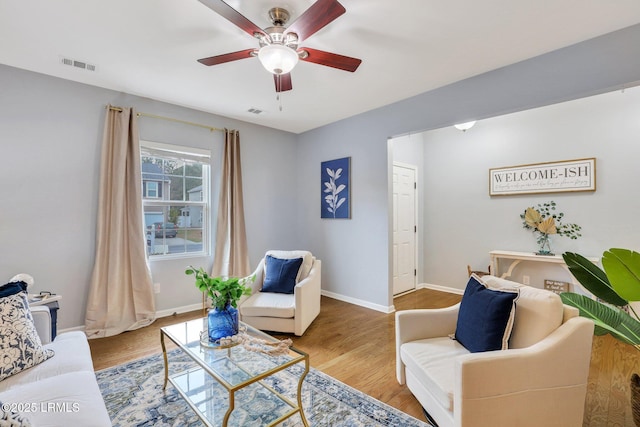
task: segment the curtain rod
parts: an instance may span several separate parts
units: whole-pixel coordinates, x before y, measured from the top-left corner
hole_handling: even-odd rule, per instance
[[[176,122],[189,125],[205,128],[210,130],[211,132],[216,131],[224,131],[224,129],[210,126],[193,122],[182,120],[174,118],[156,115],[142,112],[135,113],[139,117],[146,117],[159,119]],[[114,111],[122,112],[123,110],[122,108],[108,105],[107,108]]]

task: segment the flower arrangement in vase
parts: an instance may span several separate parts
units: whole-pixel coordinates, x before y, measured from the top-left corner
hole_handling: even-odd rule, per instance
[[[198,289],[206,294],[212,302],[212,306],[208,313],[208,333],[209,341],[213,343],[219,343],[220,339],[237,335],[239,330],[239,326],[237,304],[242,296],[251,294],[251,287],[245,286],[254,280],[253,276],[243,278],[229,277],[211,277],[202,267],[196,269],[190,265],[184,273],[188,275],[195,275],[195,284]]]
[[[565,214],[561,212],[557,212],[555,201],[551,201],[536,205],[537,207],[529,207],[519,216],[523,221],[523,228],[530,230],[537,235],[537,241],[539,248],[536,254],[550,256],[555,254],[551,250],[549,236],[555,234],[567,237],[574,240],[581,236],[580,232],[581,228],[579,225],[571,223],[563,224],[562,220]]]

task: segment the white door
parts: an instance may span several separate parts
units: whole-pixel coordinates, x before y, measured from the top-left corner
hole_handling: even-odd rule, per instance
[[[394,163],[393,168],[393,295],[415,289],[416,284],[416,171],[414,166],[408,165],[401,165]]]

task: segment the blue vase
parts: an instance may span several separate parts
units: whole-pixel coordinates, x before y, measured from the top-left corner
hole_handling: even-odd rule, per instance
[[[239,327],[238,316],[238,310],[229,304],[227,304],[224,309],[220,310],[213,308],[208,311],[208,336],[210,342],[218,342],[221,338],[233,336],[238,334]]]

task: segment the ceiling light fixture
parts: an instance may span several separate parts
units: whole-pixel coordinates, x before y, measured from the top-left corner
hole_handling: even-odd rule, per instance
[[[298,62],[299,58],[298,53],[292,48],[279,44],[269,44],[260,48],[258,55],[259,60],[266,70],[276,75],[287,74],[293,69]]]
[[[477,121],[471,121],[466,123],[456,124],[454,126],[455,128],[464,132],[472,127],[473,127],[476,122]]]

